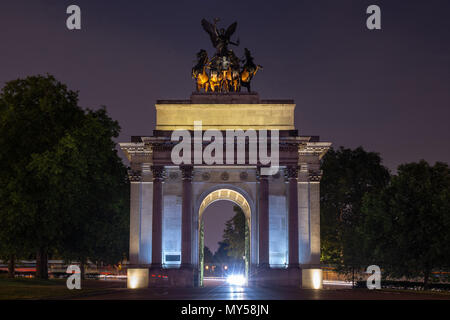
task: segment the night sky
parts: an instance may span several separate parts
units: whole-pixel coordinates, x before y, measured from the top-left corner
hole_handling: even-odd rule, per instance
[[[238,20],[238,27],[234,40],[239,36],[242,46],[233,49],[241,58],[245,46],[251,50],[256,62],[265,68],[254,78],[253,87],[263,99],[294,99],[297,105],[295,115],[296,125],[302,135],[320,135],[322,140],[352,148],[362,145],[366,150],[379,152],[390,169],[394,171],[398,164],[424,159],[430,162],[450,160],[449,138],[450,94],[450,0],[394,1],[331,0],[291,1],[209,0],[176,1],[36,0],[0,0],[0,87],[6,81],[29,75],[51,73],[72,89],[80,91],[80,105],[94,109],[105,104],[110,115],[121,123],[122,133],[118,141],[129,141],[131,135],[151,135],[155,122],[154,102],[158,99],[187,99],[193,89],[190,71],[197,52],[202,48],[214,54],[209,38],[200,25],[201,18],[221,18],[220,25],[224,27]],[[66,27],[66,7],[71,4],[80,5],[82,12],[82,31],[69,31]],[[371,31],[366,28],[366,7],[371,4],[380,5],[382,13],[382,30]],[[213,233],[219,233],[223,227],[212,224]]]

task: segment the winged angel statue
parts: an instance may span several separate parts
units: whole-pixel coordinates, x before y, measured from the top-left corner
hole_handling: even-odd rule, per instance
[[[202,49],[197,55],[197,63],[192,69],[192,76],[196,81],[198,91],[203,88],[207,93],[209,89],[214,92],[239,92],[242,86],[246,87],[250,93],[250,82],[256,72],[263,67],[254,64],[249,50],[245,48],[245,56],[244,60],[240,60],[228,46],[230,45],[239,46],[240,42],[239,39],[235,42],[231,41],[231,38],[235,32],[237,27],[237,21],[230,25],[226,30],[222,28],[220,29],[216,26],[220,19],[213,19],[214,23],[210,23],[204,18],[201,22],[203,29],[209,34],[213,47],[217,49],[215,54],[210,61],[206,51]],[[245,62],[242,67],[241,62]]]
[[[226,31],[222,28],[219,30],[216,23],[220,21],[218,18],[214,19],[214,24],[210,23],[206,19],[202,19],[201,23],[205,31],[209,34],[211,41],[213,45],[217,50],[217,54],[222,56],[228,54],[228,45],[231,44],[237,46],[240,44],[239,38],[236,43],[235,43],[230,40],[232,35],[235,33],[237,26],[237,21],[228,27]]]

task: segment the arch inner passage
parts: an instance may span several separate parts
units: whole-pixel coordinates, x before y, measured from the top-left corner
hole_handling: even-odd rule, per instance
[[[203,285],[204,261],[204,231],[203,214],[208,206],[215,202],[222,200],[228,200],[238,205],[242,210],[246,218],[246,226],[248,227],[244,241],[246,250],[245,257],[245,273],[248,277],[250,257],[251,222],[251,208],[245,197],[240,193],[231,189],[222,188],[214,191],[208,194],[203,200],[199,208],[199,256],[200,285]]]

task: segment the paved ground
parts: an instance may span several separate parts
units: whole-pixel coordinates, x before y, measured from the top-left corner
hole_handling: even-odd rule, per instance
[[[358,300],[362,299],[377,300],[404,300],[443,299],[450,300],[450,294],[419,293],[411,292],[398,292],[380,290],[350,289],[347,287],[326,287],[322,290],[308,290],[293,288],[244,287],[232,287],[223,282],[211,281],[206,281],[204,288],[153,288],[134,290],[123,289],[124,284],[110,285],[107,291],[80,298],[90,300],[145,300],[149,299],[154,300],[306,300],[326,299],[337,300]]]

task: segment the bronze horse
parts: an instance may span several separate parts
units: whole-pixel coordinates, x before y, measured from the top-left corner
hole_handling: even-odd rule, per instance
[[[263,67],[259,65],[256,65],[253,60],[254,59],[251,55],[250,51],[246,48],[245,49],[245,62],[243,66],[243,68],[241,72],[241,86],[247,88],[248,92],[251,92],[251,81],[253,77],[257,72],[259,69],[263,70]]]
[[[197,54],[197,63],[192,69],[192,78],[196,79],[196,91],[199,92],[201,88],[204,88],[205,92],[207,92],[209,88],[209,77],[207,73],[206,74],[206,69],[209,65],[209,61],[207,53],[205,50],[201,49]]]

